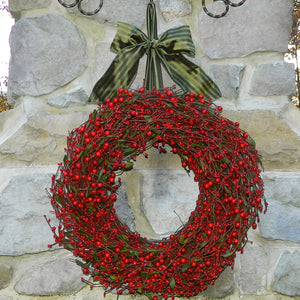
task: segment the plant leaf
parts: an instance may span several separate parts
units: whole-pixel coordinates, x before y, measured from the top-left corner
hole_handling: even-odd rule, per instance
[[[170,288],[173,289],[175,288],[176,282],[174,278],[175,277],[172,277],[169,282]]]
[[[124,169],[125,171],[129,171],[133,169],[133,162],[127,162]]]
[[[126,242],[130,241],[129,240],[128,237],[124,235],[120,235],[119,237],[121,237],[119,238]]]
[[[149,123],[153,123],[152,118],[151,116],[147,115],[143,117],[145,118],[144,119]]]
[[[235,252],[230,252],[226,254],[222,255],[222,257],[226,257],[224,258],[231,256],[236,252],[234,251]]]
[[[203,247],[207,245],[209,241],[204,241],[201,243],[201,247]]]
[[[190,266],[192,264],[189,263],[187,263],[183,265],[182,272],[186,272]]]

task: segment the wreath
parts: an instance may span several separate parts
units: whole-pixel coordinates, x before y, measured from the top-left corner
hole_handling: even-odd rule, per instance
[[[212,284],[226,267],[233,265],[237,250],[242,252],[247,240],[247,231],[259,221],[259,212],[266,211],[266,205],[263,195],[263,184],[260,174],[260,159],[252,139],[233,122],[220,115],[222,108],[205,99],[202,95],[197,96],[193,93],[183,96],[168,88],[158,91],[147,92],[142,88],[136,92],[120,89],[116,97],[109,99],[91,114],[86,122],[71,132],[67,139],[66,155],[57,172],[52,179],[51,202],[60,224],[57,228],[52,227],[56,243],[73,252],[84,274],[92,276],[88,282],[92,286],[102,285],[106,291],[146,294],[153,299],[184,296],[188,297],[195,296]],[[195,209],[191,213],[187,223],[168,238],[157,241],[148,239],[130,230],[119,219],[114,208],[121,182],[120,175],[125,171],[129,171],[133,168],[136,157],[141,154],[147,157],[147,149],[155,148],[161,153],[167,152],[166,145],[171,146],[171,152],[180,157],[182,166],[198,185],[199,191]]]

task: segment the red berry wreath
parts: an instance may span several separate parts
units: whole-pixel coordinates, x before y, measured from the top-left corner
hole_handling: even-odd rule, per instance
[[[90,114],[89,120],[70,133],[64,161],[60,166],[57,175],[53,177],[51,202],[60,221],[59,228],[52,228],[56,242],[72,252],[77,257],[84,274],[90,274],[92,278],[90,284],[103,286],[108,291],[115,289],[119,295],[125,292],[146,294],[156,299],[158,295],[166,298],[170,296],[180,296],[191,297],[206,289],[208,285],[213,283],[226,266],[233,264],[236,251],[242,251],[247,239],[247,232],[251,225],[254,229],[258,220],[258,213],[266,209],[263,196],[263,186],[259,166],[260,161],[251,138],[234,123],[220,115],[221,108],[192,93],[186,96],[180,96],[167,89],[146,94],[143,89],[135,93],[120,89],[117,98],[107,99],[105,104]],[[165,145],[169,145],[174,153],[180,156],[183,168],[188,172],[192,171],[199,188],[199,194],[195,208],[184,227],[166,240],[150,241],[136,233],[132,232],[119,220],[113,207],[121,181],[118,177],[123,171],[130,170],[137,156],[153,146],[161,152],[165,151]]]

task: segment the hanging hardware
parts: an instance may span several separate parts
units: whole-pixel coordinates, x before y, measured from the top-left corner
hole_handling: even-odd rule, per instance
[[[59,3],[66,8],[71,8],[76,6],[77,5],[79,12],[83,14],[84,15],[88,16],[92,16],[98,13],[101,9],[103,5],[103,0],[100,0],[99,3],[98,7],[94,10],[89,12],[86,11],[82,8],[82,4],[83,0],[75,0],[73,3],[69,4],[65,3],[65,1],[63,0],[58,0]]]
[[[209,16],[213,18],[220,18],[226,16],[229,10],[230,6],[233,7],[238,7],[242,5],[247,1],[245,0],[243,0],[238,3],[233,3],[232,1],[228,0],[212,0],[215,2],[223,2],[225,6],[223,13],[219,14],[215,14],[208,11],[206,4],[206,0],[202,0],[202,6],[205,13]]]
[[[246,0],[242,0],[238,3],[235,3],[229,0],[212,0],[215,2],[219,1],[224,3],[225,7],[223,13],[219,14],[215,14],[208,11],[206,4],[206,0],[202,0],[202,7],[205,13],[209,16],[213,18],[220,18],[226,16],[230,8],[230,6],[233,7],[238,7],[242,5],[246,2]],[[84,15],[89,16],[91,16],[97,14],[101,9],[103,5],[103,0],[100,0],[99,5],[95,10],[89,12],[85,11],[82,7],[82,4],[83,0],[75,0],[73,3],[69,4],[65,3],[65,0],[58,0],[59,3],[66,8],[71,8],[77,6],[79,11]],[[153,0],[150,0],[150,3],[153,3]]]

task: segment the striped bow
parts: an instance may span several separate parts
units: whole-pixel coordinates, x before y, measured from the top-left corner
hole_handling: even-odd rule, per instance
[[[98,81],[95,85],[88,101],[98,102],[102,102],[107,98],[112,98],[119,88],[128,89],[131,85],[136,77],[140,58],[146,53],[147,59],[145,79],[146,89],[151,90],[153,86],[157,89],[163,89],[163,82],[161,70],[161,63],[173,81],[180,86],[184,93],[194,92],[196,94],[202,94],[206,97],[214,100],[221,96],[220,90],[207,74],[199,67],[183,56],[183,53],[191,56],[195,56],[195,48],[193,43],[189,26],[182,26],[168,30],[158,38],[157,31],[157,23],[155,5],[152,1],[148,4],[147,13],[147,26],[148,36],[136,27],[125,23],[118,23],[118,27],[116,35],[111,45],[111,51],[117,53],[117,55],[105,73]]]

